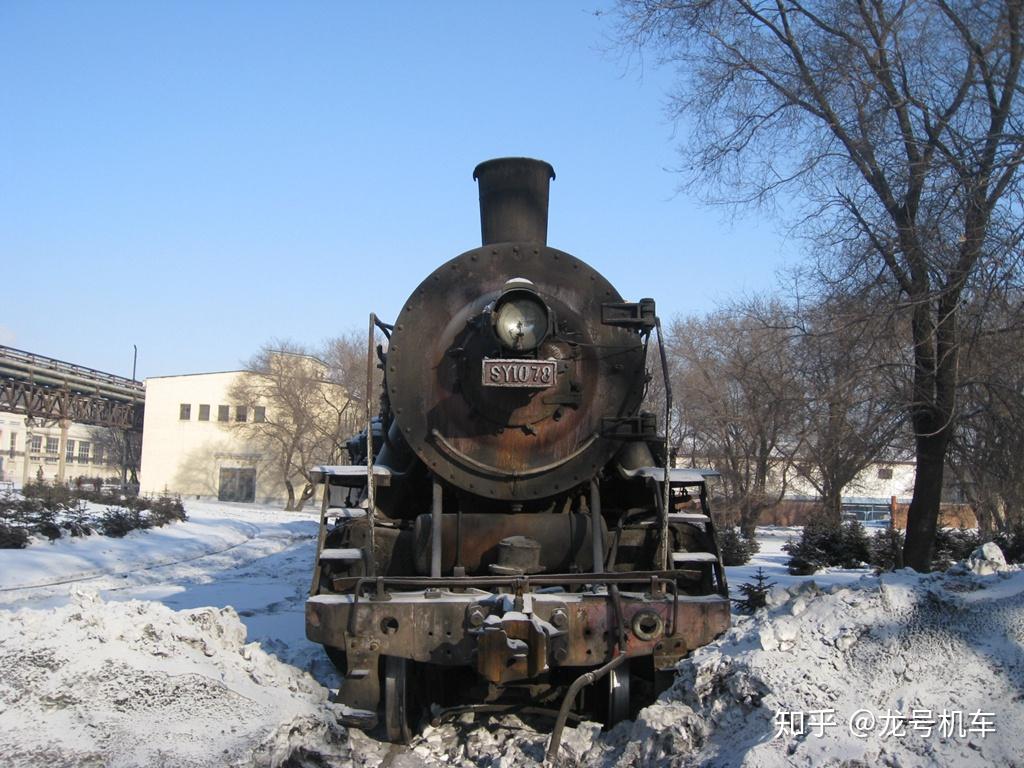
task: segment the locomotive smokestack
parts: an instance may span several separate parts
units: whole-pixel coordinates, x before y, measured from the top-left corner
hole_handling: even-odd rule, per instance
[[[546,244],[547,233],[549,189],[550,180],[556,177],[551,165],[543,161],[527,158],[501,158],[485,161],[476,167],[472,176],[479,182],[482,245],[514,241]]]

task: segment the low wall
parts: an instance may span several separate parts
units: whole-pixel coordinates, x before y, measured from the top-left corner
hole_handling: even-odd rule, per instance
[[[823,509],[820,502],[801,500],[784,500],[775,506],[762,510],[756,523],[760,526],[804,526]],[[940,505],[940,527],[953,528],[977,528],[978,524],[972,508],[966,504],[944,503]],[[905,530],[909,505],[893,502],[890,505],[890,513],[896,528]],[[720,525],[739,525],[739,515],[737,510],[727,507],[716,508],[711,506]]]
[[[942,503],[940,507],[940,513],[939,526],[947,528],[978,528],[978,523],[972,508],[968,505],[964,504]],[[895,527],[905,530],[909,504],[894,504],[893,517]]]

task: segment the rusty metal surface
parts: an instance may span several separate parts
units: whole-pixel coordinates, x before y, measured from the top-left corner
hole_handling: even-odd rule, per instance
[[[479,182],[482,244],[516,241],[546,243],[547,234],[549,187],[556,174],[551,165],[546,162],[527,158],[498,158],[481,163],[474,169],[473,178]]]
[[[392,655],[448,666],[473,666],[490,682],[505,682],[533,678],[552,667],[593,667],[604,663],[614,655],[616,614],[606,593],[495,595],[480,591],[391,592],[386,599],[365,598],[357,602],[352,595],[322,595],[306,601],[307,637],[315,642],[349,649],[349,664],[367,668],[380,655]],[[620,596],[626,639],[625,653],[630,656],[654,655],[656,668],[667,669],[693,649],[705,645],[730,626],[729,601],[719,596],[686,597],[669,594],[659,597],[627,592]],[[636,634],[637,617],[656,616],[661,620],[645,625],[662,627],[645,638]],[[364,708],[369,694],[359,683],[352,686],[360,698],[345,703]]]
[[[476,660],[478,673],[490,682],[499,684],[535,678],[548,670],[549,636],[545,622],[518,612],[513,611],[500,618],[495,616],[493,622],[486,619],[477,636]]]
[[[526,513],[505,515],[477,513],[463,513],[462,520],[461,562],[467,574],[488,573],[488,566],[499,563],[500,541],[515,536],[526,536],[540,543],[539,565],[549,572],[569,572],[574,564],[578,570],[590,570],[592,566],[591,521],[585,514]],[[458,538],[458,514],[443,514],[442,519],[442,551],[441,570],[443,574],[451,574],[456,563]],[[417,574],[428,575],[432,538],[431,517],[425,514],[416,519],[414,533]]]
[[[637,332],[600,323],[600,303],[622,299],[606,279],[576,257],[544,246],[506,243],[468,251],[439,268],[413,292],[395,324],[387,360],[388,394],[395,418],[406,441],[431,471],[460,488],[488,498],[519,501],[548,497],[586,481],[611,458],[622,442],[600,437],[602,418],[634,414],[639,406],[645,374],[643,344]],[[557,361],[556,381],[552,387],[540,390],[483,386],[482,360],[505,355],[483,314],[511,275],[529,278],[556,316],[555,330],[536,352],[537,359]]]

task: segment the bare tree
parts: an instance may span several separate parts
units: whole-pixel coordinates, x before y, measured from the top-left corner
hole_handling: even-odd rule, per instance
[[[862,301],[833,301],[802,309],[793,315],[794,339],[794,379],[803,396],[797,410],[797,438],[787,444],[795,449],[791,456],[795,472],[814,487],[821,497],[826,517],[836,524],[840,523],[843,492],[859,474],[881,457],[891,453],[905,423],[904,401],[892,376],[899,368],[899,357],[891,315],[874,316]]]
[[[350,435],[365,428],[365,414],[367,390],[368,341],[367,332],[353,330],[326,342],[324,350],[324,356],[329,368],[329,378],[347,391],[352,406],[347,413]],[[380,356],[386,348],[386,338],[375,332],[376,349],[373,356],[369,394],[371,413],[376,414],[382,409],[383,403],[372,402],[374,398],[380,397],[382,392],[383,371],[381,367]]]
[[[641,411],[646,411],[654,414],[660,429],[665,429],[666,413],[666,397],[665,380],[666,370],[662,368],[661,354],[657,347],[658,342],[656,336],[652,335],[648,350],[646,379]],[[668,415],[667,423],[670,450],[672,454],[669,461],[683,456],[692,456],[692,446],[686,442],[687,437],[684,433],[682,423],[679,417],[679,392],[673,391],[673,413]],[[670,384],[678,378],[679,372],[677,362],[673,356],[666,333],[664,341],[666,346],[667,372]]]
[[[907,565],[928,571],[938,516],[947,448],[955,431],[961,348],[961,306],[979,274],[1006,261],[1020,239],[1020,184],[1018,171],[1023,149],[1018,93],[1024,44],[1021,33],[1022,0],[917,0],[833,0],[829,2],[766,0],[620,0],[623,40],[658,53],[662,61],[679,67],[680,87],[671,104],[675,115],[693,127],[686,150],[691,181],[704,183],[710,197],[731,203],[770,202],[783,190],[803,204],[801,226],[830,257],[820,264],[833,285],[884,282],[910,315],[908,345],[911,351],[909,417],[915,433],[916,477],[904,553]]]
[[[668,349],[672,364],[674,398],[681,454],[688,455],[692,463],[709,463],[722,474],[725,495],[738,510],[741,529],[751,535],[761,511],[778,503],[785,493],[795,424],[796,409],[799,393],[792,380],[791,333],[785,328],[779,305],[755,303],[747,307],[720,311],[705,318],[676,319],[670,326]]]
[[[324,357],[330,372],[331,379],[345,388],[353,402],[364,403],[366,388],[367,342],[367,332],[354,330],[332,339],[328,340],[324,346]],[[371,397],[377,393],[381,376],[380,368],[375,368]]]
[[[233,422],[229,426],[263,451],[278,468],[279,475],[287,493],[286,510],[300,509],[315,491],[308,479],[310,468],[319,463],[338,463],[351,428],[349,418],[350,402],[344,388],[329,377],[329,367],[325,362],[300,345],[289,342],[277,342],[263,347],[246,365],[247,374],[239,378],[230,388],[229,398],[247,409],[247,419]],[[296,483],[302,483],[302,489],[296,498]]]
[[[137,489],[139,484],[138,473],[140,464],[142,435],[137,432],[105,427],[95,427],[90,430],[90,438],[94,448],[94,455],[103,455],[105,466],[122,468],[125,482]]]
[[[963,414],[951,446],[950,464],[977,517],[981,534],[985,537],[1007,532],[1024,521],[1024,414],[1024,302],[1018,290],[1008,295],[986,314],[984,326],[979,329],[964,371]]]

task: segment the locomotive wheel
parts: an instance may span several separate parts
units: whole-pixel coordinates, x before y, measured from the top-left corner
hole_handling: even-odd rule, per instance
[[[622,665],[607,674],[607,727],[611,728],[618,722],[629,719],[630,715],[631,661],[627,660]]]
[[[411,717],[415,714],[410,695],[409,676],[410,662],[404,658],[392,656],[384,656],[383,692],[384,716],[387,739],[394,743],[407,743],[411,740],[412,730]]]

